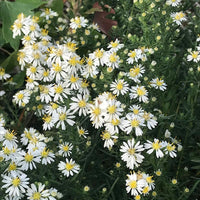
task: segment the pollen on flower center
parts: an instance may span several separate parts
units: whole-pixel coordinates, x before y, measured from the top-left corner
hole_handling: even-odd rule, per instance
[[[137,109],[133,109],[133,112],[136,116],[139,112],[139,110]]]
[[[139,125],[139,121],[137,119],[133,119],[131,122],[131,126],[133,127],[137,127]]]
[[[119,120],[117,119],[112,119],[111,123],[113,124],[111,125],[115,125],[115,126],[119,124]]]
[[[130,55],[131,59],[132,58],[136,57],[136,52],[134,51],[132,51]]]
[[[172,151],[175,150],[175,145],[168,144],[166,148],[167,148],[168,151]]]
[[[43,119],[46,123],[50,123],[51,119],[51,116],[47,115],[48,116],[43,117]]]
[[[47,157],[49,153],[49,150],[46,150],[45,147],[41,154],[42,157]]]
[[[157,79],[156,82],[157,87],[158,86],[162,86],[163,84],[163,80],[161,80]]]
[[[66,169],[69,171],[73,169],[74,167],[74,165],[69,163],[66,163]]]
[[[137,94],[140,96],[142,96],[146,94],[146,90],[143,88],[138,88],[137,90]]]
[[[38,192],[35,192],[32,197],[33,200],[40,200],[41,196],[42,195]]]
[[[16,170],[17,167],[15,163],[13,162],[12,164],[11,162],[8,168],[8,171],[11,171]]]
[[[131,148],[127,151],[132,155],[136,154],[135,153],[135,148]]]
[[[61,115],[60,113],[59,119],[62,121],[66,119],[66,115],[67,114],[63,113]]]
[[[117,60],[116,54],[114,53],[112,54],[111,54],[109,59],[111,63],[112,62],[116,62]]]
[[[103,135],[102,135],[104,140],[107,140],[111,138],[111,136],[109,132],[104,132]]]
[[[77,78],[72,75],[70,79],[71,82],[74,83],[79,79]]]
[[[117,106],[113,105],[108,107],[108,111],[110,114],[114,114],[116,111],[116,107]]]
[[[101,58],[103,56],[103,52],[102,51],[98,49],[95,53],[95,55],[97,58]]]
[[[99,108],[95,108],[93,111],[93,112],[95,115],[99,115],[101,112]]]
[[[137,182],[134,180],[131,181],[127,184],[129,185],[131,189],[135,189],[137,186]]]
[[[12,180],[12,184],[16,187],[20,184],[20,179],[17,177]]]
[[[83,100],[82,100],[78,102],[79,107],[81,107],[82,108],[86,106],[86,102]]]
[[[67,145],[66,145],[62,147],[63,151],[67,152],[69,150],[69,146]]]
[[[12,140],[14,136],[15,135],[11,132],[12,133],[8,132],[5,134],[5,139],[10,140]]]
[[[33,155],[27,153],[25,156],[25,161],[30,162],[33,160]]]
[[[195,59],[198,57],[198,52],[193,52],[192,54],[192,58]]]
[[[123,83],[121,82],[119,82],[116,87],[118,90],[122,90],[123,88]]]
[[[62,67],[58,64],[53,64],[54,71],[56,72],[60,72],[62,69]]]
[[[63,91],[62,85],[61,87],[60,85],[56,87],[55,92],[58,94],[62,93]]]
[[[118,46],[118,43],[116,42],[111,42],[111,46],[114,48]]]
[[[161,148],[161,146],[159,142],[159,141],[156,142],[152,144],[153,149],[157,150]]]
[[[17,97],[19,100],[23,99],[24,95],[21,93],[20,92],[17,96]]]

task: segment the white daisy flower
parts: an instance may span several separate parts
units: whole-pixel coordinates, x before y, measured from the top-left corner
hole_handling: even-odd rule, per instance
[[[142,58],[142,50],[140,49],[134,49],[133,51],[131,50],[128,54],[129,58],[127,60],[128,65],[129,64],[133,64],[134,62],[138,62],[138,60]]]
[[[198,51],[191,51],[190,49],[189,53],[190,53],[187,57],[187,61],[191,61],[196,62],[196,63],[200,61],[200,52]]]
[[[145,120],[147,124],[148,129],[152,130],[152,128],[155,128],[158,123],[156,120],[156,117],[152,114],[150,113],[145,111],[142,116]]]
[[[68,160],[66,157],[66,162],[60,161],[58,165],[58,170],[60,170],[65,176],[70,177],[68,176],[73,176],[74,174],[75,172],[75,174],[79,172],[80,168],[81,167],[77,164],[72,159]]]
[[[120,57],[115,53],[117,52],[107,52],[107,58],[106,65],[112,68],[112,69],[119,68],[120,61]]]
[[[185,16],[186,16],[185,13],[184,14],[181,10],[180,12],[172,13],[171,16],[174,22],[178,25],[182,25],[182,21],[183,22],[187,20]]]
[[[171,158],[172,157],[173,158],[177,156],[176,151],[176,147],[173,143],[169,143],[165,141],[163,144],[164,148],[165,147],[164,151],[166,155],[169,154]]]
[[[164,84],[164,80],[157,78],[153,79],[152,79],[150,83],[151,86],[157,89],[160,89],[162,91],[166,90],[166,86],[167,86],[165,82]]]
[[[51,8],[46,8],[41,10],[42,12],[40,16],[41,17],[45,17],[46,20],[52,19],[54,17],[58,16],[57,12],[52,11]]]
[[[104,49],[100,48],[102,49],[98,49],[93,52],[94,53],[89,54],[89,55],[93,60],[94,58],[94,63],[98,66],[102,65],[100,66],[102,66],[106,63],[107,57],[107,53]]]
[[[76,16],[76,17],[71,19],[70,22],[70,28],[75,29],[76,31],[77,28],[86,27],[88,22],[88,20],[81,16],[81,17]]]
[[[167,0],[166,3],[168,5],[172,5],[170,6],[176,7],[180,5],[181,1],[182,0]]]
[[[80,117],[82,115],[86,116],[88,112],[89,108],[88,100],[88,96],[80,95],[82,94],[77,94],[77,97],[73,97],[70,99],[74,102],[70,103],[70,110],[74,111],[72,112],[74,113],[78,111]]]
[[[22,90],[16,93],[13,97],[13,101],[20,106],[24,106],[23,107],[27,104],[29,103],[31,93],[30,91],[25,89],[26,90]]]
[[[145,143],[145,149],[149,150],[146,152],[149,154],[150,154],[154,152],[155,150],[156,152],[156,156],[157,158],[161,158],[165,155],[164,154],[161,150],[163,147],[163,143],[158,140],[159,139],[154,138],[154,142],[152,142],[148,140],[147,139],[147,143]]]
[[[40,150],[41,162],[41,163],[45,165],[50,164],[53,162],[54,162],[55,155],[51,152],[53,151],[51,151],[45,147],[44,148]]]
[[[103,141],[104,141],[104,147],[107,147],[108,149],[112,148],[112,147],[114,144],[114,139],[115,141],[118,137],[116,134],[116,133],[105,131],[103,131],[101,136]]]
[[[65,82],[61,82],[59,83],[55,85],[54,85],[53,89],[54,87],[54,100],[53,98],[54,102],[60,101],[63,102],[65,98],[66,100],[70,94],[70,92],[69,83]]]
[[[143,161],[144,157],[145,156],[141,155],[141,152],[144,151],[143,145],[140,145],[140,141],[139,141],[136,143],[133,137],[132,139],[127,141],[127,143],[125,142],[122,143],[124,144],[120,146],[120,152],[122,152],[123,153],[121,157],[122,160],[126,162],[126,166],[130,169],[134,169],[134,168],[139,166]]]
[[[129,110],[132,111],[132,112],[134,115],[143,116],[144,112],[144,110],[138,105],[133,105],[129,107]]]
[[[116,52],[120,49],[124,47],[124,44],[120,44],[120,42],[117,38],[114,42],[112,40],[109,44],[108,47],[110,50],[110,52]]]
[[[136,65],[130,69],[128,73],[127,72],[127,77],[132,80],[133,80],[138,83],[140,82],[139,78],[142,77],[142,76],[145,71],[144,67],[140,64],[138,64]]]
[[[143,179],[138,179],[138,177],[136,173],[135,172],[132,174],[128,174],[127,177],[128,175],[128,179],[126,181],[126,187],[127,185],[126,190],[128,194],[130,192],[132,196],[135,196],[142,193],[143,188],[146,186],[146,181]]]
[[[1,67],[0,68],[0,80],[5,80],[11,77],[9,74],[5,73],[5,69]]]
[[[138,86],[132,86],[130,90],[130,98],[132,99],[136,99],[137,97],[140,102],[141,102],[141,101],[145,103],[146,102],[148,102],[148,96],[147,98],[148,92],[144,86],[140,86],[136,85]]]
[[[143,132],[141,128],[141,126],[145,126],[144,121],[145,120],[141,117],[137,115],[131,114],[133,113],[128,113],[126,116],[127,120],[124,120],[123,126],[123,130],[128,134],[130,134],[132,131],[133,129],[135,132],[136,136],[140,136],[144,133]]]
[[[10,148],[10,149],[15,147],[16,149],[17,145],[18,141],[17,142],[17,137],[15,135],[17,134],[13,131],[12,131],[7,130],[3,131],[3,133],[0,133],[1,134],[0,137],[0,141],[4,142],[1,144],[6,147]]]
[[[67,157],[71,155],[73,146],[72,144],[68,142],[64,142],[64,143],[59,144],[58,148],[59,146],[59,149],[58,154],[64,157]]]
[[[52,84],[48,85],[39,85],[40,93],[40,98],[41,102],[43,102],[48,103],[52,101],[52,97],[54,96],[54,88]]]
[[[29,183],[29,179],[26,174],[22,173],[17,175],[16,174],[11,172],[10,176],[2,175],[3,180],[1,181],[5,184],[1,187],[6,189],[5,193],[8,193],[8,195],[13,197],[18,196],[18,197],[23,193],[25,193]]]
[[[82,127],[77,126],[77,128],[79,136],[84,136],[82,137],[86,138],[88,134],[89,134],[87,130],[86,130]]]
[[[32,200],[47,200],[49,198],[50,194],[48,189],[45,190],[45,185],[44,185],[41,183],[36,184],[38,185],[32,184],[31,185],[27,190],[27,194],[26,192],[27,198],[27,199]]]
[[[113,94],[119,96],[121,93],[121,95],[125,95],[129,90],[129,84],[125,81],[123,80],[125,79],[118,79],[120,80],[115,80],[115,82],[112,82],[110,86],[110,90],[111,90]]]
[[[147,185],[148,183],[149,190],[151,190],[155,189],[155,184],[153,178],[152,180],[153,176],[148,175],[150,174],[142,173],[142,176],[145,181],[146,179]]]
[[[57,116],[56,118],[57,115],[53,113],[52,117],[51,115],[44,115],[44,117],[42,118],[44,122],[43,126],[43,130],[49,130],[53,127],[54,127],[55,124],[57,120]]]

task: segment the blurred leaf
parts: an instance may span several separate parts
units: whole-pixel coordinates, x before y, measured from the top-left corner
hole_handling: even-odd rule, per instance
[[[16,0],[16,2],[10,2],[6,1],[0,2],[0,11],[2,19],[2,33],[4,40],[10,44],[13,49],[17,50],[19,46],[19,37],[18,37],[14,39],[12,36],[13,35],[11,29],[10,29],[18,15],[18,14],[23,13],[27,15],[30,15],[34,13],[30,11],[45,3],[46,2],[39,0],[28,0],[30,1],[24,0]]]
[[[17,51],[14,52],[1,63],[1,66],[7,70],[5,71],[9,73],[18,63],[17,60]]]
[[[50,6],[53,11],[55,11],[60,15],[64,14],[63,13],[63,8],[64,4],[63,6],[63,0],[53,0]]]
[[[25,71],[23,71],[19,73],[14,76],[13,77],[13,82],[17,83],[17,85],[15,85],[16,90],[17,89],[20,88],[23,84],[25,79],[25,75],[26,75]]]
[[[3,37],[2,30],[2,28],[0,28],[0,47],[2,47],[6,42]]]

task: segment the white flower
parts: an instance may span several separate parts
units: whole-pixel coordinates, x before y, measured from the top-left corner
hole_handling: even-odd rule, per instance
[[[71,153],[73,146],[72,144],[68,142],[63,142],[65,143],[59,144],[59,149],[58,154],[64,157],[66,157],[70,156],[72,152]]]
[[[157,78],[153,79],[152,79],[150,83],[151,86],[157,89],[159,89],[163,91],[166,90],[166,86],[167,86],[165,82],[164,84],[164,80]]]
[[[176,147],[173,143],[171,144],[165,141],[163,144],[163,148],[164,147],[166,148],[164,150],[165,154],[169,154],[171,158],[172,157],[173,158],[177,156],[176,153]]]
[[[44,117],[42,118],[44,122],[43,126],[43,130],[50,130],[55,124],[57,120],[57,117],[56,116],[58,115],[54,114],[52,116],[50,115],[44,115]]]
[[[170,6],[176,7],[180,5],[181,1],[182,0],[167,0],[166,3],[168,5],[172,5]]]
[[[55,155],[48,149],[45,147],[42,149],[41,149],[40,153],[41,159],[41,163],[45,165],[50,164],[52,163],[50,162],[54,162]]]
[[[130,106],[129,110],[132,111],[133,114],[136,115],[141,116],[142,117],[144,113],[144,110],[138,105],[133,105],[131,106]]]
[[[101,135],[102,139],[103,141],[104,139],[104,147],[111,148],[112,148],[112,147],[114,144],[114,140],[115,140],[119,137],[116,135],[114,134],[116,133],[105,131],[101,133],[103,134]]]
[[[2,182],[5,184],[1,187],[4,188],[6,188],[6,190],[5,192],[9,194],[9,195],[14,197],[16,196],[20,196],[21,194],[26,192],[26,190],[24,189],[28,188],[29,180],[29,179],[26,174],[22,173],[17,175],[15,173],[11,173],[10,176],[2,175],[3,179]]]
[[[45,191],[45,185],[41,184],[43,183],[38,183],[37,187],[35,184],[31,184],[31,188],[30,186],[27,190],[27,193],[26,194],[28,198],[26,199],[33,200],[46,200],[48,199],[50,195],[49,190],[46,189]]]
[[[198,63],[196,62],[200,61],[200,52],[198,51],[189,51],[190,55],[187,56],[187,61],[192,61]]]
[[[48,20],[56,16],[58,16],[57,12],[52,11],[50,8],[44,8],[46,9],[42,9],[42,13],[41,13],[40,17],[45,17],[46,20]]]
[[[18,92],[12,97],[14,98],[13,101],[20,106],[24,106],[23,107],[27,104],[29,103],[30,95],[30,91],[28,90],[22,90]]]
[[[66,157],[66,162],[60,161],[58,165],[58,170],[60,170],[65,176],[69,177],[70,175],[72,176],[75,174],[73,173],[78,173],[80,169],[79,165],[75,163],[76,162],[71,159],[69,161]]]
[[[164,155],[162,151],[161,150],[163,147],[163,143],[158,140],[159,139],[154,138],[154,142],[152,142],[148,140],[147,139],[147,143],[145,143],[145,149],[148,149],[147,153],[150,154],[154,152],[155,150],[156,152],[156,157],[158,158],[162,158]]]
[[[141,155],[141,152],[144,151],[143,145],[140,145],[140,141],[139,141],[136,143],[133,137],[132,139],[127,141],[127,143],[125,142],[124,141],[122,146],[121,144],[120,151],[121,152],[123,152],[121,159],[126,162],[126,166],[130,169],[134,169],[134,168],[139,166],[143,161],[144,157],[145,156]]]
[[[6,73],[5,74],[5,69],[1,67],[0,68],[0,80],[5,80],[11,77],[10,76],[10,75]],[[1,96],[2,96],[2,95],[1,94]]]
[[[128,78],[132,80],[133,80],[138,83],[140,82],[139,78],[143,76],[142,75],[145,71],[144,67],[140,64],[138,64],[136,65],[130,69],[128,73],[127,74]]]
[[[79,111],[78,114],[79,112],[79,116],[84,115],[85,117],[88,113],[89,107],[88,100],[88,96],[83,95],[79,94],[77,94],[77,97],[73,97],[70,99],[74,102],[70,103],[70,111],[71,109],[74,113],[78,111]]]
[[[180,12],[172,13],[171,16],[173,20],[177,25],[181,25],[182,23],[182,22],[186,21],[185,12],[184,14],[181,10]]]
[[[113,93],[114,94],[118,96],[121,94],[121,95],[125,95],[129,90],[129,84],[125,81],[123,80],[125,79],[118,79],[120,80],[115,80],[115,82],[112,82],[110,86],[110,89]]]
[[[66,127],[65,122],[66,122],[71,126],[73,126],[75,122],[72,119],[76,117],[69,111],[71,110],[67,110],[66,106],[62,108],[62,107],[59,108],[57,113],[54,116],[57,124],[56,127],[57,128],[61,126],[62,131],[63,130],[66,130]]]
[[[17,137],[14,135],[17,134],[13,131],[6,130],[2,132],[4,133],[2,134],[1,132],[0,135],[1,133],[0,137],[0,141],[3,141],[2,145],[9,148],[13,148],[15,147],[16,149],[17,145],[18,141],[17,142]]]
[[[107,56],[106,65],[112,68],[112,69],[119,68],[120,61],[120,57],[115,53],[117,52],[107,52]]]
[[[0,97],[4,96],[4,95],[6,92],[4,90],[0,90]]]
[[[146,102],[148,101],[148,96],[147,98],[148,92],[145,88],[144,86],[140,86],[136,85],[138,86],[132,86],[130,90],[130,98],[133,99],[138,98],[139,101]]]
[[[70,28],[75,29],[83,27],[86,27],[87,25],[88,20],[81,16],[81,17],[76,16],[76,17],[71,19],[70,21],[71,23],[70,24]]]
[[[148,129],[152,130],[152,128],[156,128],[155,127],[158,123],[156,120],[156,119],[153,114],[149,113],[145,111],[142,116],[145,120],[147,124]]]
[[[118,39],[117,39],[113,42],[112,40],[108,46],[108,49],[109,47],[111,52],[116,52],[120,49],[124,47],[124,44],[120,44]]]
[[[41,102],[43,102],[48,103],[52,101],[52,97],[54,96],[54,88],[52,84],[48,85],[41,85],[39,86],[40,92],[40,98]]]
[[[21,156],[18,158],[20,162],[19,161],[19,165],[20,165],[22,170],[27,171],[29,169],[31,170],[35,168],[36,170],[36,166],[35,163],[40,163],[41,159],[40,160],[39,152],[37,151],[33,151],[29,150],[28,152],[21,151],[20,154]]]
[[[128,134],[130,134],[132,130],[134,130],[136,135],[136,136],[140,136],[144,133],[143,132],[141,128],[141,126],[145,126],[144,123],[144,119],[141,117],[137,115],[131,114],[133,113],[128,113],[126,116],[127,120],[124,120],[123,126],[123,130]]]
[[[133,64],[134,62],[138,62],[138,60],[142,58],[142,50],[140,49],[134,49],[134,50],[129,52],[128,54],[129,58],[127,60],[128,65],[129,64]]]
[[[53,89],[54,87],[54,100],[53,98],[54,102],[60,101],[63,102],[65,98],[66,99],[67,99],[69,94],[70,94],[70,88],[68,88],[69,84],[66,82],[60,82],[59,84],[55,85],[54,85]]]
[[[138,180],[137,175],[135,172],[132,174],[128,174],[127,177],[128,175],[128,179],[126,181],[126,187],[127,185],[126,190],[128,194],[130,191],[131,195],[137,196],[135,195],[141,194],[143,189],[146,185],[146,181],[143,179],[139,179]]]
[[[86,130],[82,127],[77,126],[77,128],[79,136],[83,136],[84,138],[88,137],[85,135],[88,135],[88,131]]]

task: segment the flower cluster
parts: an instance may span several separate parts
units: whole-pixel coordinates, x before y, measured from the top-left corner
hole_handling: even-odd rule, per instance
[[[50,9],[44,9],[39,17],[25,16],[22,12],[12,26],[13,37],[22,36],[23,47],[19,50],[18,59],[21,70],[25,70],[26,78],[25,88],[17,92],[13,97],[13,102],[21,108],[26,108],[29,112],[31,109],[41,123],[44,134],[40,134],[34,127],[27,128],[17,137],[15,132],[4,129],[5,119],[0,120],[1,139],[3,149],[0,153],[3,159],[11,164],[1,177],[9,197],[20,199],[25,195],[28,199],[45,200],[54,200],[63,196],[54,188],[46,189],[43,183],[33,183],[29,185],[31,178],[26,176],[26,171],[37,170],[38,165],[50,165],[56,162],[58,171],[64,176],[68,177],[79,173],[81,165],[77,164],[71,156],[74,143],[65,134],[70,134],[69,129],[77,132],[84,139],[89,135],[96,134],[97,130],[101,132],[100,136],[103,142],[103,146],[110,151],[114,150],[126,164],[125,168],[133,170],[126,180],[126,191],[139,200],[141,194],[145,196],[156,187],[153,177],[146,172],[139,171],[139,167],[143,165],[144,161],[150,158],[149,153],[156,159],[161,159],[165,156],[172,158],[176,157],[178,142],[170,136],[163,141],[153,137],[147,133],[158,126],[158,117],[150,109],[151,97],[154,91],[161,92],[166,90],[167,85],[161,77],[153,76],[148,76],[149,69],[148,62],[154,53],[154,49],[150,47],[139,47],[132,49],[127,48],[120,39],[116,39],[101,47],[100,46],[83,51],[82,47],[87,43],[81,36],[78,40],[76,36],[80,30],[89,36],[91,32],[99,33],[98,25],[89,25],[88,20],[81,16],[73,18],[64,27],[59,24],[56,28],[58,34],[63,31],[69,32],[58,41],[52,36],[50,26],[47,22],[58,14]],[[49,149],[49,143],[55,139],[45,135],[51,131],[56,131],[59,139],[56,147]],[[177,24],[184,21],[184,16],[172,16]],[[0,67],[0,80],[10,78]],[[179,5],[181,1],[167,1],[167,4],[174,7]],[[91,122],[87,127],[85,121]]]

